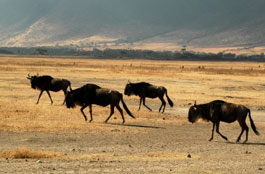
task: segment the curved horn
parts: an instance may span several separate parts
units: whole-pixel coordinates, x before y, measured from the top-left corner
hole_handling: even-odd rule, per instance
[[[31,79],[32,75],[31,77],[29,72],[28,75],[27,79]]]

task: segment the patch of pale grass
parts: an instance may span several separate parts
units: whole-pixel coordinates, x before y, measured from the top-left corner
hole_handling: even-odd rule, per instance
[[[50,152],[39,152],[26,147],[21,147],[23,148],[10,149],[1,151],[0,154],[0,158],[17,159],[32,159],[49,158],[54,158],[62,156],[60,153]]]

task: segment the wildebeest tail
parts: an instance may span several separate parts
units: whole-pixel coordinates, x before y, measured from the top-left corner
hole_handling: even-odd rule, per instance
[[[171,107],[173,107],[173,105],[174,105],[172,101],[169,97],[167,93],[167,89],[166,91],[166,95],[168,102]]]
[[[258,132],[254,123],[254,122],[251,117],[251,113],[249,109],[248,114],[249,112],[249,117],[251,125],[252,128],[256,135],[259,135],[259,132]]]
[[[69,87],[70,91],[72,91],[71,84],[70,82]]]
[[[123,99],[123,95],[121,93],[121,98],[122,104],[124,108],[128,114],[130,116],[135,119],[135,118],[126,105]]]
[[[70,90],[71,91],[72,91],[71,84],[70,80],[69,82],[68,80],[68,86]]]

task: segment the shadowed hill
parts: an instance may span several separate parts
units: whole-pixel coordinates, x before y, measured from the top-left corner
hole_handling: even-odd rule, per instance
[[[159,0],[136,0],[132,1],[126,0],[79,0],[75,1],[69,0],[48,0],[44,1],[40,0],[26,0],[22,1],[18,0],[2,0],[0,3],[0,26],[0,46],[27,46],[50,45],[68,45],[73,44],[82,47],[90,47],[97,43],[104,42],[118,44],[116,43],[155,42],[169,42],[180,45],[184,44],[198,46],[257,46],[264,45],[265,41],[265,12],[263,8],[265,5],[265,1],[255,0],[250,1],[244,0],[236,0],[232,1],[226,0],[202,0],[198,1],[190,0],[167,0],[163,1]]]

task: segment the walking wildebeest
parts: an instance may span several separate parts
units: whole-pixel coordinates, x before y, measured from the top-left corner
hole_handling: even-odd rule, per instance
[[[128,81],[128,82],[126,85],[124,92],[124,94],[129,96],[133,94],[140,97],[140,102],[138,111],[139,109],[140,111],[141,104],[143,101],[143,105],[148,109],[151,111],[152,111],[145,103],[145,98],[156,98],[158,97],[161,101],[162,103],[159,109],[159,113],[162,109],[162,113],[164,112],[166,105],[166,103],[163,97],[164,97],[164,94],[166,94],[167,99],[170,106],[173,107],[173,103],[170,99],[167,94],[167,90],[165,87],[161,86],[155,86],[151,84],[144,82],[136,83],[132,83]]]
[[[244,143],[248,141],[248,133],[249,129],[246,123],[246,118],[248,114],[250,120],[251,126],[256,135],[259,135],[259,132],[258,132],[254,123],[251,117],[251,113],[249,109],[248,108],[244,106],[226,102],[221,100],[216,100],[209,103],[204,104],[196,105],[196,102],[194,105],[190,107],[188,115],[188,120],[192,123],[196,122],[199,118],[201,118],[205,120],[210,121],[213,123],[212,134],[211,138],[208,140],[210,141],[213,139],[215,126],[216,124],[216,132],[223,138],[228,141],[227,137],[226,137],[219,132],[219,125],[221,121],[229,123],[231,123],[237,120],[241,126],[242,130],[238,138],[237,137],[237,142],[239,142],[242,135],[245,130],[246,132],[246,138],[244,142]]]
[[[40,93],[36,104],[38,104],[41,96],[44,90],[45,91],[46,91],[51,101],[51,104],[53,104],[53,101],[49,92],[50,91],[57,92],[63,90],[65,96],[66,94],[68,86],[72,91],[70,81],[66,80],[67,79],[62,79],[54,78],[48,75],[40,76],[38,74],[33,76],[31,76],[28,74],[27,80],[28,78],[31,82],[31,86],[33,89],[37,89],[41,91]],[[63,103],[64,105],[65,101],[65,99]]]
[[[116,107],[120,113],[122,117],[123,121],[123,123],[125,123],[124,114],[123,116],[123,111],[119,105],[120,101],[122,102],[124,108],[129,115],[133,118],[135,118],[129,110],[124,102],[122,94],[117,91],[104,88],[102,88],[94,84],[87,84],[83,86],[67,93],[66,98],[66,104],[67,108],[74,108],[76,104],[81,106],[81,112],[83,115],[85,119],[85,121],[87,121],[87,117],[84,112],[83,110],[87,107],[89,106],[90,112],[90,118],[91,118],[89,122],[92,122],[93,119],[92,114],[92,104],[100,105],[101,106],[105,106],[103,107],[110,105],[110,113],[109,117],[105,120],[105,123],[107,123],[109,119],[110,119],[114,112],[114,107]]]

